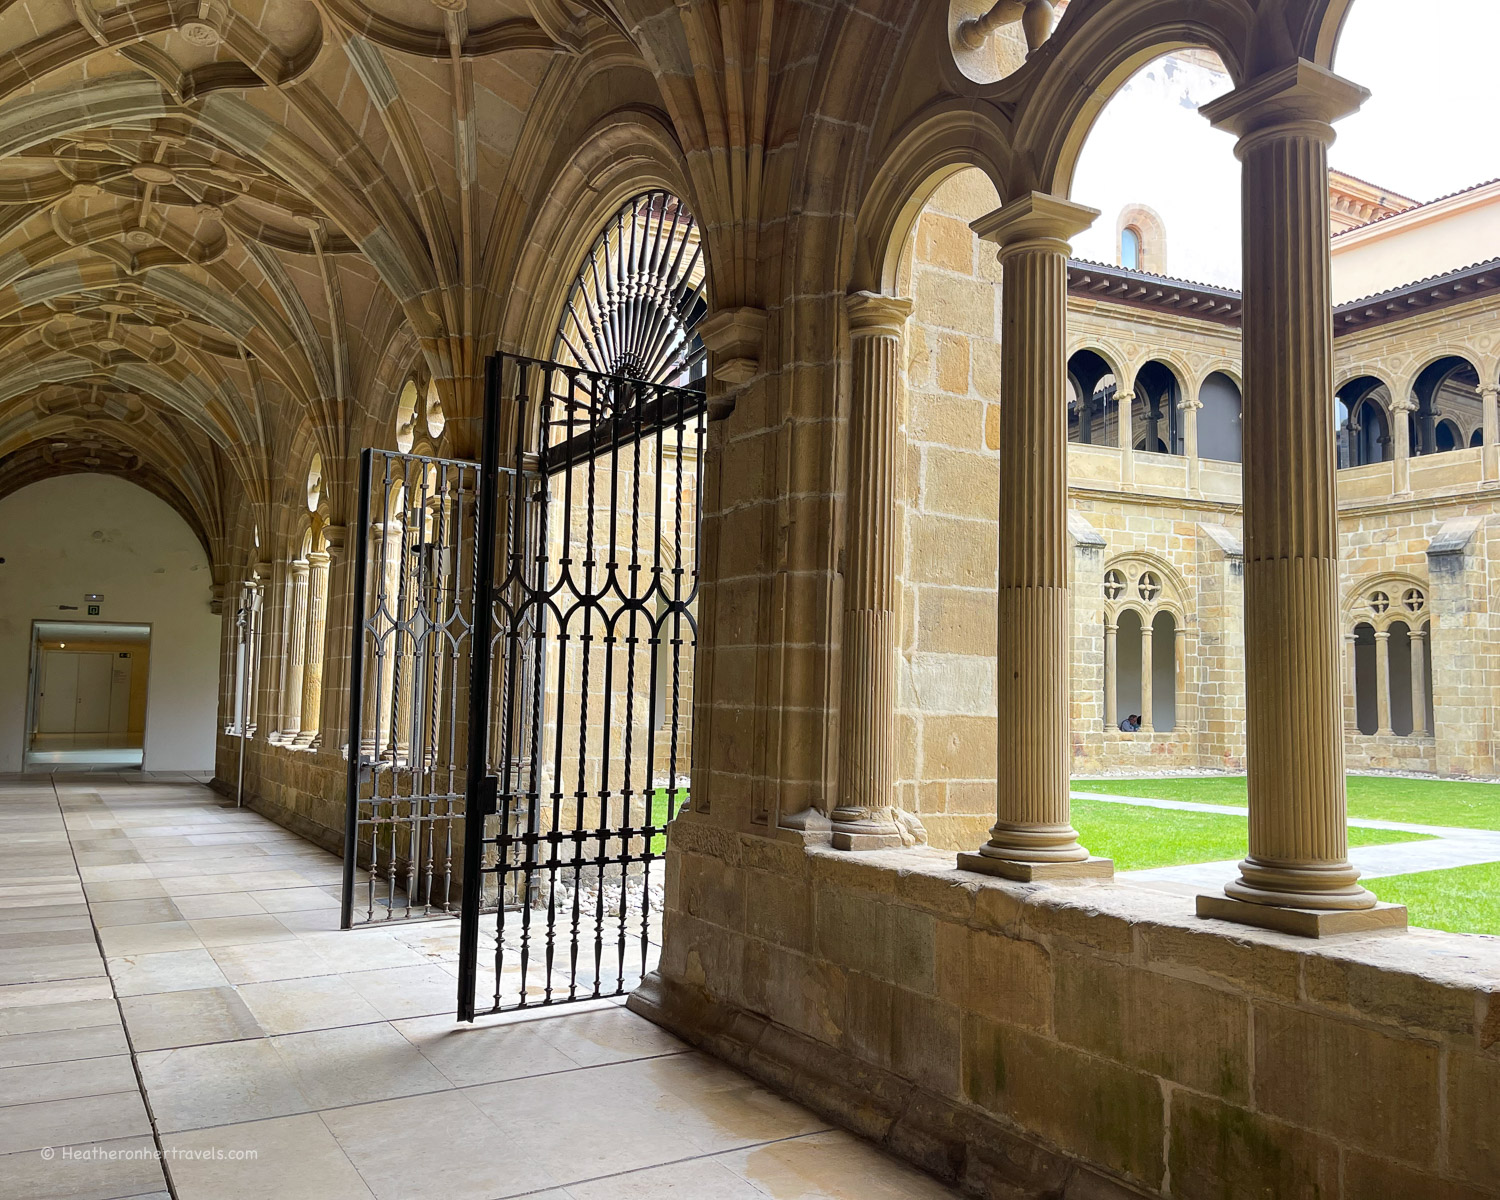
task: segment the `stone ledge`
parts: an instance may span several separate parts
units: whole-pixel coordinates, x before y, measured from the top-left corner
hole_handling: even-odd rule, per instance
[[[981,930],[1061,939],[1156,971],[1317,1007],[1340,1015],[1479,1040],[1487,1012],[1500,1014],[1500,939],[1416,928],[1405,933],[1382,930],[1317,939],[1198,917],[1193,897],[1155,891],[1120,879],[1082,886],[1014,882],[958,870],[953,854],[924,847],[851,855],[813,844],[774,859],[790,869],[780,875],[815,888],[850,888],[866,894],[870,903],[900,905]],[[751,857],[744,845],[765,839],[718,829],[703,837],[697,825],[686,838],[675,828],[668,856],[729,850],[731,867]],[[1500,1043],[1500,1016],[1493,1017],[1489,1044]]]
[[[629,997],[626,1006],[632,1011],[895,1154],[978,1197],[1043,1196],[1069,1200],[1149,1200],[1154,1194],[1107,1175],[972,1105],[961,1103],[914,1085],[909,1079],[849,1056],[759,1015],[653,972]]]

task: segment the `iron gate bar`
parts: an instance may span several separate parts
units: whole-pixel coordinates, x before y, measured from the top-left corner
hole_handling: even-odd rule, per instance
[[[473,644],[503,655],[498,677],[472,663],[469,730],[472,779],[487,763],[494,772],[497,823],[486,825],[487,806],[470,801],[465,826],[459,1017],[627,991],[627,956],[636,938],[641,972],[649,959],[652,915],[651,863],[662,856],[652,845],[682,804],[683,653],[695,642],[696,555],[702,509],[693,490],[691,528],[684,526],[687,456],[693,454],[695,483],[704,447],[706,400],[700,392],[506,354],[487,364],[485,462],[481,475],[481,516],[487,559],[476,573],[476,594],[493,600]],[[490,872],[496,875],[494,990],[484,1011],[477,1005],[479,918]],[[515,467],[502,473],[497,464],[502,394],[508,379]],[[646,741],[643,767],[636,743],[641,706],[637,657],[644,649],[650,676],[645,698]],[[667,770],[660,820],[656,815],[657,738],[662,736]],[[517,957],[521,991],[513,1001],[503,998],[506,959]],[[605,982],[605,918],[613,926],[614,978]],[[619,900],[606,912],[605,885],[611,870],[619,871]],[[512,480],[504,526],[497,513],[501,475]],[[653,504],[643,510],[643,477],[649,465],[655,478]],[[615,781],[615,723],[623,710],[619,780]],[[495,583],[495,552],[504,529],[504,578]],[[624,693],[616,698],[618,654],[624,651]],[[639,923],[632,912],[631,880],[640,883]],[[570,693],[569,670],[575,660],[580,674],[577,695]],[[643,517],[653,542],[642,563]],[[552,501],[560,501],[561,528],[552,529]],[[557,707],[550,730],[544,720],[550,698]],[[603,773],[597,792],[589,787],[590,770]],[[593,933],[592,954],[584,958],[585,930]],[[585,875],[596,891],[584,908]],[[556,533],[564,539],[554,562],[551,542]],[[507,923],[511,909],[519,909],[519,930]],[[666,462],[670,437],[675,437],[674,466]],[[630,472],[629,496],[622,495],[622,472]],[[535,454],[527,453],[528,438],[542,438]],[[589,741],[596,722],[602,751]],[[607,490],[600,487],[599,470],[609,471]],[[670,565],[662,559],[670,527]],[[565,968],[566,988],[554,983]]]
[[[365,621],[365,591],[367,584],[367,559],[363,540],[370,523],[371,478],[373,467],[373,450],[367,448],[362,451],[356,529],[359,534],[354,540],[353,610],[351,627],[352,635],[350,650],[349,737],[346,745],[347,769],[346,815],[340,926],[346,930],[352,928],[358,829],[358,800],[362,760],[363,658],[363,633]]]
[[[473,617],[471,637],[468,731],[469,743],[465,795],[464,845],[459,960],[458,1017],[466,1022],[474,1019],[478,942],[478,920],[482,897],[482,853],[486,818],[492,810],[495,779],[486,775],[489,762],[489,709],[492,648],[494,573],[500,430],[500,357],[491,355],[486,361],[482,445],[479,478],[479,499]],[[498,900],[503,910],[503,891]]]
[[[355,557],[344,879],[340,925],[355,925],[354,875],[362,849],[368,851],[370,866],[364,921],[456,915],[455,825],[463,819],[465,766],[456,756],[465,752],[457,680],[471,641],[473,582],[470,557],[478,548],[474,532],[478,463],[370,449],[362,453]],[[377,885],[385,892],[377,919]]]

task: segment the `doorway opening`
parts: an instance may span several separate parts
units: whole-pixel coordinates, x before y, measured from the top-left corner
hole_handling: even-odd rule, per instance
[[[33,625],[25,769],[47,771],[63,768],[139,768],[143,765],[151,632],[149,625],[37,620]]]

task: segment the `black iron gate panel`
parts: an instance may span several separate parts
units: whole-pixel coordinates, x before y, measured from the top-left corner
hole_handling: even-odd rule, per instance
[[[362,455],[357,532],[353,548],[353,644],[351,648],[347,802],[341,925],[457,913],[463,827],[468,708],[465,688],[472,637],[479,479],[479,464],[368,449]]]
[[[511,356],[496,356],[489,370],[476,577],[493,604],[480,619],[491,654],[476,657],[470,679],[470,763],[488,770],[474,781],[466,832],[464,925],[460,946],[460,1016],[624,993],[651,967],[659,940],[661,874],[652,870],[664,851],[666,826],[687,801],[692,673],[698,582],[699,480],[706,421],[704,393]]]

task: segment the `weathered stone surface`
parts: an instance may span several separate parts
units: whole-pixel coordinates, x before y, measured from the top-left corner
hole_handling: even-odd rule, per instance
[[[1134,1067],[1233,1102],[1248,1102],[1250,1084],[1249,1001],[1230,992],[1136,968],[1063,953],[1053,959],[1056,982],[1054,1017],[1058,1039]]]
[[[1258,1002],[1254,1007],[1254,1102],[1258,1109],[1364,1149],[1423,1167],[1435,1162],[1440,1141],[1440,1102],[1437,1046],[1433,1043],[1402,1037],[1308,1011]]]
[[[1068,1152],[1153,1187],[1162,1181],[1165,1115],[1161,1087],[1155,1076],[1123,1067],[1045,1038],[970,1014],[963,1019],[963,1094],[974,1103],[1017,1122]]]
[[[1274,945],[1269,937],[1257,939],[1257,935],[1230,936],[1197,928],[1189,929],[1166,925],[1154,925],[1141,930],[1141,941],[1148,964],[1161,971],[1212,982],[1231,984],[1250,993],[1289,1002],[1297,1001],[1300,994],[1299,983],[1303,958],[1300,952]]]
[[[999,1021],[1045,1032],[1051,1027],[1053,993],[1051,959],[1046,949],[1039,944],[942,921],[936,928],[938,997],[967,1012],[977,1013]]]
[[[1340,1194],[1339,1149],[1335,1142],[1253,1111],[1176,1088],[1170,1094],[1170,1147],[1169,1167],[1173,1196],[1188,1200],[1337,1200]]]
[[[1449,1053],[1447,1064],[1447,1158],[1453,1172],[1467,1181],[1500,1190],[1500,1062],[1492,1057],[1455,1050]]]
[[[1342,1200],[1404,1200],[1407,1196],[1424,1200],[1491,1200],[1500,1193],[1500,1180],[1491,1179],[1488,1186],[1477,1186],[1435,1176],[1391,1161],[1357,1152],[1347,1152],[1344,1158]]]

